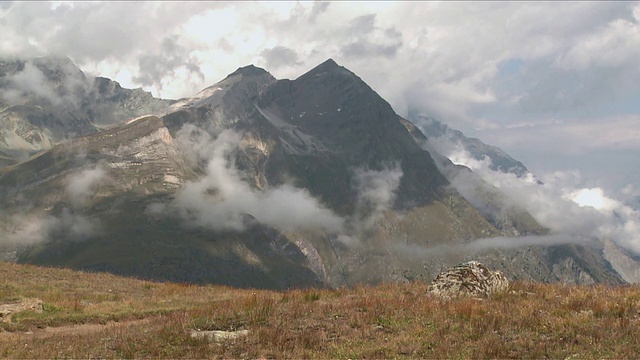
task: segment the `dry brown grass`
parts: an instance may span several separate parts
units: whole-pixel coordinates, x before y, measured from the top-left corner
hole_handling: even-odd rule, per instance
[[[0,299],[31,297],[42,299],[46,305],[44,314],[26,313],[13,317],[16,322],[4,326],[13,333],[0,333],[0,357],[11,358],[111,358],[115,357],[136,358],[568,358],[636,358],[640,350],[640,287],[572,286],[514,283],[508,293],[484,300],[464,299],[444,301],[426,295],[427,283],[389,284],[334,290],[294,290],[283,292],[240,290],[223,287],[155,283],[103,274],[88,274],[66,270],[0,263],[0,286]],[[193,329],[206,330],[250,330],[248,337],[218,343],[189,337]],[[78,323],[105,323],[110,320],[118,321],[107,326],[84,328],[41,336],[43,326],[57,326],[57,330]],[[30,329],[34,334],[23,334]]]

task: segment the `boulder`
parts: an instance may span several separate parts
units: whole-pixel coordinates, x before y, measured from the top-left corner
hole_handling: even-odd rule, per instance
[[[430,285],[427,292],[442,298],[469,297],[482,298],[498,293],[506,291],[509,285],[508,281],[501,271],[492,271],[487,268],[478,261],[469,261],[460,264],[450,269],[439,274]]]

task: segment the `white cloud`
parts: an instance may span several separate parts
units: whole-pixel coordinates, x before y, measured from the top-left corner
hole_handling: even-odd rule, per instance
[[[7,215],[0,219],[0,247],[28,246],[44,242],[62,240],[80,241],[88,239],[99,234],[101,224],[99,220],[81,214],[75,211],[84,204],[95,193],[96,187],[107,179],[107,174],[101,166],[94,166],[69,175],[65,180],[65,192],[72,207],[65,207],[57,214],[50,214],[46,211],[39,213],[34,212],[28,215],[19,214]]]
[[[82,205],[91,196],[95,193],[96,188],[100,183],[105,181],[107,177],[106,171],[100,166],[96,166],[91,168],[85,169],[69,176],[66,182],[66,191],[70,201],[75,206]]]
[[[39,67],[43,65],[49,66],[47,60],[43,60],[29,61],[25,62],[23,68],[17,72],[6,75],[3,80],[10,86],[0,91],[0,97],[10,105],[22,105],[28,101],[35,97],[40,101],[45,101],[57,106],[61,105],[78,106],[78,97],[89,89],[90,83],[72,64],[64,59],[59,59],[54,62],[55,68],[61,74],[55,74],[56,79],[52,81],[45,75]]]
[[[32,93],[37,96],[45,99],[58,106],[61,101],[55,92],[47,83],[44,74],[35,66],[31,62],[27,62],[22,71],[18,72],[14,75],[6,77],[7,79],[13,86],[14,91],[9,94],[3,92],[3,96],[6,101],[13,104],[19,102],[22,98],[24,93]]]
[[[186,183],[171,206],[176,209],[191,225],[219,230],[244,230],[247,225],[247,215],[251,216],[260,223],[287,231],[313,228],[317,228],[334,233],[340,231],[343,225],[343,220],[316,200],[305,190],[286,184],[261,190],[253,188],[246,181],[231,159],[234,150],[239,146],[241,135],[231,130],[222,131],[212,142],[207,133],[190,125],[184,132],[178,135],[182,147],[198,153],[193,158],[207,157],[206,175],[198,180]],[[189,139],[194,141],[188,145]]]
[[[603,190],[599,188],[584,188],[566,195],[566,197],[576,203],[580,206],[588,206],[600,211],[607,211],[611,212],[623,206],[620,202],[605,196]]]
[[[5,247],[12,248],[16,246],[27,246],[50,241],[55,241],[63,239],[74,241],[80,241],[88,239],[97,235],[100,233],[100,221],[74,213],[69,209],[65,207],[58,216],[48,215],[32,215],[26,216],[14,215],[9,218],[4,220],[0,227],[0,247]]]
[[[399,163],[395,163],[380,170],[373,170],[360,168],[354,169],[354,178],[358,199],[355,217],[351,222],[351,224],[357,232],[362,232],[373,227],[374,224],[383,217],[385,211],[391,209],[396,198],[396,193],[399,186],[403,173]]]
[[[589,241],[594,237],[613,240],[619,245],[640,254],[640,212],[611,197],[600,188],[580,188],[580,175],[577,171],[537,174],[545,184],[540,186],[532,177],[520,178],[513,174],[490,170],[490,160],[478,161],[459,145],[451,144],[447,146],[438,146],[445,156],[455,159],[456,163],[467,166],[488,183],[500,189],[508,198],[506,205],[517,206],[527,211],[544,226],[550,229],[558,239],[564,239],[568,236],[574,241],[581,239]],[[452,184],[466,197],[472,200],[477,195],[475,185],[461,175],[451,180]],[[546,240],[552,241],[554,237]]]
[[[377,222],[383,218],[386,211],[391,210],[397,195],[397,191],[403,174],[401,167],[399,163],[389,164],[380,170],[374,170],[362,168],[357,168],[353,169],[354,189],[357,193],[357,202],[354,214],[346,219],[344,231],[337,236],[336,240],[350,247],[359,247],[365,244],[364,240],[370,231],[374,229]]]
[[[353,246],[361,244],[360,240],[393,205],[402,175],[402,171],[399,164],[391,164],[379,170],[353,168],[354,188],[358,195],[355,213],[347,218],[341,218],[323,205],[306,191],[287,184],[267,188],[262,190],[249,186],[250,181],[237,169],[233,160],[234,152],[242,141],[242,135],[230,130],[220,130],[214,125],[210,132],[205,131],[188,123],[176,134],[177,141],[189,156],[193,164],[200,163],[206,166],[206,175],[196,181],[186,183],[172,204],[155,204],[147,210],[156,213],[164,213],[176,211],[191,225],[219,230],[245,230],[249,215],[260,223],[286,231],[318,228],[336,235],[338,240]],[[217,134],[214,139],[209,133]]]

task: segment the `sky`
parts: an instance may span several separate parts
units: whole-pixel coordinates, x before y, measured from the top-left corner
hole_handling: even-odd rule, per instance
[[[0,2],[0,57],[27,57],[49,55],[68,56],[88,74],[113,78],[126,87],[141,87],[163,98],[189,97],[242,66],[253,64],[265,68],[277,78],[295,78],[330,57],[358,75],[405,117],[412,110],[428,115],[487,143],[500,147],[541,177],[556,173],[571,173],[576,186],[600,188],[616,198],[640,196],[640,46],[640,2],[632,2],[356,2],[168,2],[89,2]]]

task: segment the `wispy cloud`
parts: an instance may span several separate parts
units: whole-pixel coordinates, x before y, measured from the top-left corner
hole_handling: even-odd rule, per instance
[[[59,215],[14,215],[7,219],[4,219],[2,226],[0,226],[0,247],[5,247],[12,248],[32,245],[45,242],[65,240],[69,241],[80,241],[88,239],[100,234],[100,223],[98,220],[89,218],[82,215],[73,213],[70,209],[64,208]]]
[[[362,245],[362,239],[366,236],[368,232],[374,229],[377,222],[383,218],[386,211],[391,210],[397,195],[397,191],[403,174],[401,167],[399,163],[389,164],[381,170],[374,170],[362,168],[356,168],[352,170],[354,178],[355,190],[357,194],[357,202],[354,214],[346,220],[346,231],[340,234],[336,239],[349,246],[357,246]]]
[[[8,105],[22,105],[32,99],[47,102],[55,106],[65,106],[78,107],[81,97],[89,90],[91,83],[73,64],[65,59],[56,59],[52,61],[44,59],[27,60],[19,71],[6,75],[3,80],[7,83],[0,91],[0,96]],[[50,67],[50,71],[57,72],[56,74],[47,76],[39,66]]]
[[[553,232],[554,236],[546,239],[550,241],[557,239],[584,239],[589,240],[595,237],[602,240],[611,239],[619,245],[636,253],[640,253],[640,212],[606,194],[603,188],[596,187],[581,187],[577,185],[581,174],[577,171],[561,172],[539,175],[545,185],[539,185],[533,177],[520,178],[513,174],[490,170],[491,159],[477,160],[459,144],[449,144],[448,148],[440,145],[440,149],[448,149],[444,155],[452,159],[455,163],[467,166],[488,183],[506,195],[506,205],[517,206],[526,210],[538,221]],[[466,197],[472,200],[476,197],[486,196],[479,192],[478,186],[463,175],[451,179],[452,184]]]
[[[185,184],[171,204],[153,204],[147,211],[158,213],[176,213],[185,220],[188,225],[220,230],[244,230],[252,220],[285,231],[314,229],[320,229],[336,236],[338,240],[351,245],[359,244],[361,238],[392,208],[403,171],[396,162],[378,170],[359,168],[352,169],[354,190],[357,194],[357,201],[355,213],[346,217],[340,217],[311,195],[307,190],[296,187],[288,183],[259,189],[250,185],[251,181],[235,165],[234,158],[243,140],[243,135],[232,130],[213,131],[215,138],[208,132],[191,124],[187,124],[175,135],[178,142],[193,164],[203,164],[205,168],[205,175],[199,179]]]
[[[263,224],[287,231],[304,229],[317,228],[330,232],[338,232],[343,226],[343,220],[322,204],[307,191],[287,184],[272,187],[262,190],[251,187],[232,161],[234,153],[240,143],[242,136],[232,130],[225,130],[212,140],[206,132],[193,127],[189,127],[190,138],[195,140],[189,145],[184,145],[188,138],[184,136],[180,137],[184,148],[197,152],[197,157],[207,156],[206,174],[198,180],[186,183],[177,196],[174,203],[169,205],[169,209],[175,209],[190,225],[220,230],[244,230],[248,223],[247,215]]]
[[[419,258],[425,256],[444,256],[453,254],[476,255],[483,252],[504,249],[514,249],[523,247],[538,246],[551,246],[558,245],[575,244],[597,246],[597,241],[592,237],[588,237],[579,235],[557,234],[552,235],[543,235],[515,237],[497,237],[476,239],[464,244],[445,244],[427,247],[409,244],[399,243],[395,244],[395,249],[404,255]]]
[[[107,173],[100,165],[82,170],[69,176],[66,181],[66,190],[70,203],[75,206],[79,206],[86,202],[89,197],[95,193],[96,187],[107,179]]]

